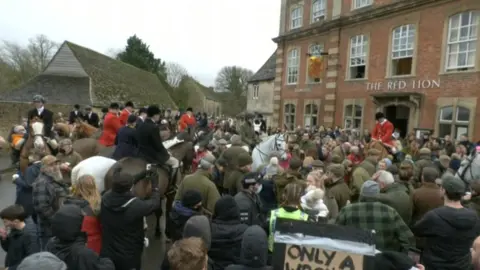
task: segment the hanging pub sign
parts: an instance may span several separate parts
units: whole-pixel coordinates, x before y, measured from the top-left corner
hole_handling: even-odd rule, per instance
[[[309,77],[315,81],[315,82],[319,82],[321,77],[322,77],[323,71],[323,57],[321,56],[310,56],[308,60],[308,73]]]
[[[275,233],[272,265],[274,270],[320,270],[374,270],[374,264],[375,249],[373,233],[361,229],[329,224],[312,223],[308,222],[286,219],[277,219],[275,227]]]

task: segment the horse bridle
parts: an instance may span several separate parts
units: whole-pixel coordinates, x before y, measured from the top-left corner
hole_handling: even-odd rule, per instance
[[[276,134],[274,140],[274,151],[279,151],[280,149],[278,147],[277,142],[280,141],[279,138],[280,134]],[[257,146],[253,149],[257,149],[257,151],[261,154],[260,157],[263,164],[265,161],[263,156],[268,156],[268,155],[259,149],[257,144]],[[283,155],[286,151],[284,148],[281,153]],[[285,142],[285,139],[281,140],[281,141]]]

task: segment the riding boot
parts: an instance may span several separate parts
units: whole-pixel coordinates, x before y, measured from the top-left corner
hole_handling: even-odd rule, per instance
[[[171,168],[170,175],[169,183],[169,187],[176,184],[176,180],[178,169],[179,168]]]

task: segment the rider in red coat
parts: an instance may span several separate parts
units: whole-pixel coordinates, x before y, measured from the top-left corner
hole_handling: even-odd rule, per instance
[[[179,132],[183,132],[186,129],[195,127],[196,123],[196,120],[194,116],[193,117],[193,112],[192,108],[188,108],[184,114],[181,117],[179,121],[179,128],[178,126]]]
[[[132,114],[134,107],[133,102],[131,101],[129,101],[125,103],[125,107],[121,112],[119,117],[121,125],[124,126],[128,125],[127,124],[127,121],[130,114]]]
[[[99,143],[106,147],[113,146],[115,143],[115,139],[118,131],[122,126],[122,125],[118,116],[119,104],[117,103],[112,103],[109,108],[109,111],[105,117],[103,124],[103,131],[101,136],[99,139]]]
[[[392,123],[386,119],[384,114],[381,112],[377,112],[375,116],[377,122],[374,129],[372,133],[372,139],[378,140],[382,142],[384,144],[389,146],[393,146],[392,140],[392,136],[394,131],[394,127]]]

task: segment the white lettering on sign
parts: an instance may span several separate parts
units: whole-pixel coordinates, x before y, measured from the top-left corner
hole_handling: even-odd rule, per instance
[[[368,82],[366,85],[366,91],[380,91],[384,90],[393,91],[409,89],[414,90],[429,89],[440,88],[441,83],[439,79],[435,80],[412,80],[409,82],[402,80],[389,81],[385,83],[381,82]]]

